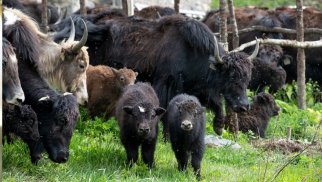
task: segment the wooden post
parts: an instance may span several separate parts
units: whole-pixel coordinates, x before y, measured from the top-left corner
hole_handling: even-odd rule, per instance
[[[305,53],[303,48],[298,48],[297,51],[297,76],[298,96],[298,107],[301,109],[305,109],[306,107],[306,94],[305,75]],[[303,14],[303,4],[302,0],[296,0],[297,10],[297,27],[296,25],[297,31],[297,41],[302,42],[304,41],[304,33]]]
[[[47,29],[48,24],[47,5],[47,0],[42,0],[42,8],[41,19],[41,23],[40,27],[43,32],[46,33],[47,33],[48,30]]]
[[[227,13],[226,11],[227,7],[226,0],[220,0],[220,43],[221,41],[224,45],[225,52],[226,51],[228,51],[227,34]]]
[[[239,45],[239,36],[237,24],[235,16],[233,1],[234,0],[228,0],[228,4],[229,14],[230,15],[229,18],[230,21],[229,21],[233,28],[232,33],[232,48],[234,49],[238,47]]]
[[[176,13],[178,14],[179,12],[179,8],[180,0],[174,0],[174,8]]]
[[[2,176],[2,157],[3,151],[2,134],[3,130],[2,129],[2,99],[2,80],[4,79],[0,79],[0,96],[1,100],[0,105],[0,112],[1,110],[0,115],[0,173]],[[4,46],[2,44],[2,39],[3,39],[1,35],[0,42],[0,47]],[[2,51],[0,51],[0,57],[2,58],[3,54],[2,56]],[[2,71],[0,73],[0,78],[4,78],[2,76]],[[0,70],[3,70],[2,67],[2,63],[0,66]],[[0,8],[0,12],[2,16],[2,8]],[[2,27],[1,25],[0,27],[0,32],[2,32]],[[1,17],[0,22],[2,26],[2,19]],[[2,5],[2,0],[0,0],[1,2]]]
[[[80,14],[82,15],[86,15],[87,13],[85,4],[86,2],[85,1],[87,0],[80,0]]]
[[[287,141],[289,142],[291,139],[291,134],[292,130],[291,127],[287,127]]]
[[[124,12],[128,15],[128,4],[127,0],[122,0],[122,8]]]

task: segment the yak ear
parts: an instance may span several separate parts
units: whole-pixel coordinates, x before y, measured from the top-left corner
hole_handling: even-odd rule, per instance
[[[156,113],[157,116],[164,114],[166,111],[164,108],[160,107],[154,109]]]
[[[123,109],[127,114],[133,115],[133,107],[131,106],[124,106]]]
[[[134,72],[136,77],[138,76],[138,72]]]

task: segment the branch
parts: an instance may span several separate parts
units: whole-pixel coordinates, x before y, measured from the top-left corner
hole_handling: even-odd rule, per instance
[[[322,40],[314,41],[309,41],[299,42],[295,40],[289,40],[271,39],[256,39],[259,40],[261,44],[270,44],[284,46],[299,48],[313,48],[322,47]],[[252,46],[256,44],[256,40],[253,40],[253,41],[246,43],[243,44],[239,47],[231,51],[232,52],[237,52],[242,51],[246,48]]]
[[[298,32],[294,29],[290,29],[278,27],[272,27],[274,28],[262,26],[253,26],[239,30],[239,32],[237,33],[241,34],[250,32],[255,31],[271,32],[280,33],[291,34],[295,34]],[[315,33],[316,34],[322,34],[322,29],[318,28],[305,28],[304,31],[305,34]],[[233,32],[228,32],[228,34],[233,34]],[[214,33],[214,35],[219,35],[219,33]]]

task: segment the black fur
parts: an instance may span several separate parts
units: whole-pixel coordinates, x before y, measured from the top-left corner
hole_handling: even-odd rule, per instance
[[[10,134],[14,134],[22,139],[28,146],[30,151],[30,156],[31,154],[35,143],[38,142],[40,135],[39,136],[38,125],[38,121],[37,116],[35,112],[31,107],[30,105],[23,105],[19,106],[3,103],[3,134],[7,139],[8,143],[11,143],[11,139]]]
[[[201,178],[201,163],[203,155],[205,149],[204,136],[205,125],[206,119],[204,109],[201,105],[196,97],[184,94],[181,94],[176,96],[171,100],[167,109],[167,118],[169,126],[170,138],[172,149],[175,154],[178,164],[179,170],[184,170],[187,168],[188,160],[191,153],[191,163],[198,180]],[[187,131],[185,127],[191,124],[193,128]]]
[[[143,162],[147,164],[149,168],[152,168],[154,161],[154,154],[156,145],[158,130],[158,121],[160,117],[165,111],[164,109],[159,107],[159,101],[153,89],[150,84],[140,82],[133,85],[128,86],[123,93],[116,106],[116,118],[118,121],[120,129],[120,135],[121,141],[126,150],[128,163],[131,166],[137,161],[139,148],[141,145],[142,149],[141,148]]]

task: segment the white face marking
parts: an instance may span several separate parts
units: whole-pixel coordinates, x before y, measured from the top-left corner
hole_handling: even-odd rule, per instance
[[[139,105],[139,110],[142,114],[143,113],[145,112],[145,108],[144,108],[140,106]]]
[[[17,63],[17,59],[15,54],[10,54],[9,56],[11,61],[14,63]]]
[[[43,101],[51,99],[50,98],[48,95],[46,96],[41,98],[37,101]]]
[[[5,18],[6,19],[4,25],[9,26],[7,25],[12,25],[16,23],[16,21],[20,21],[21,19],[13,13],[10,11],[6,10],[5,9],[3,13]]]

